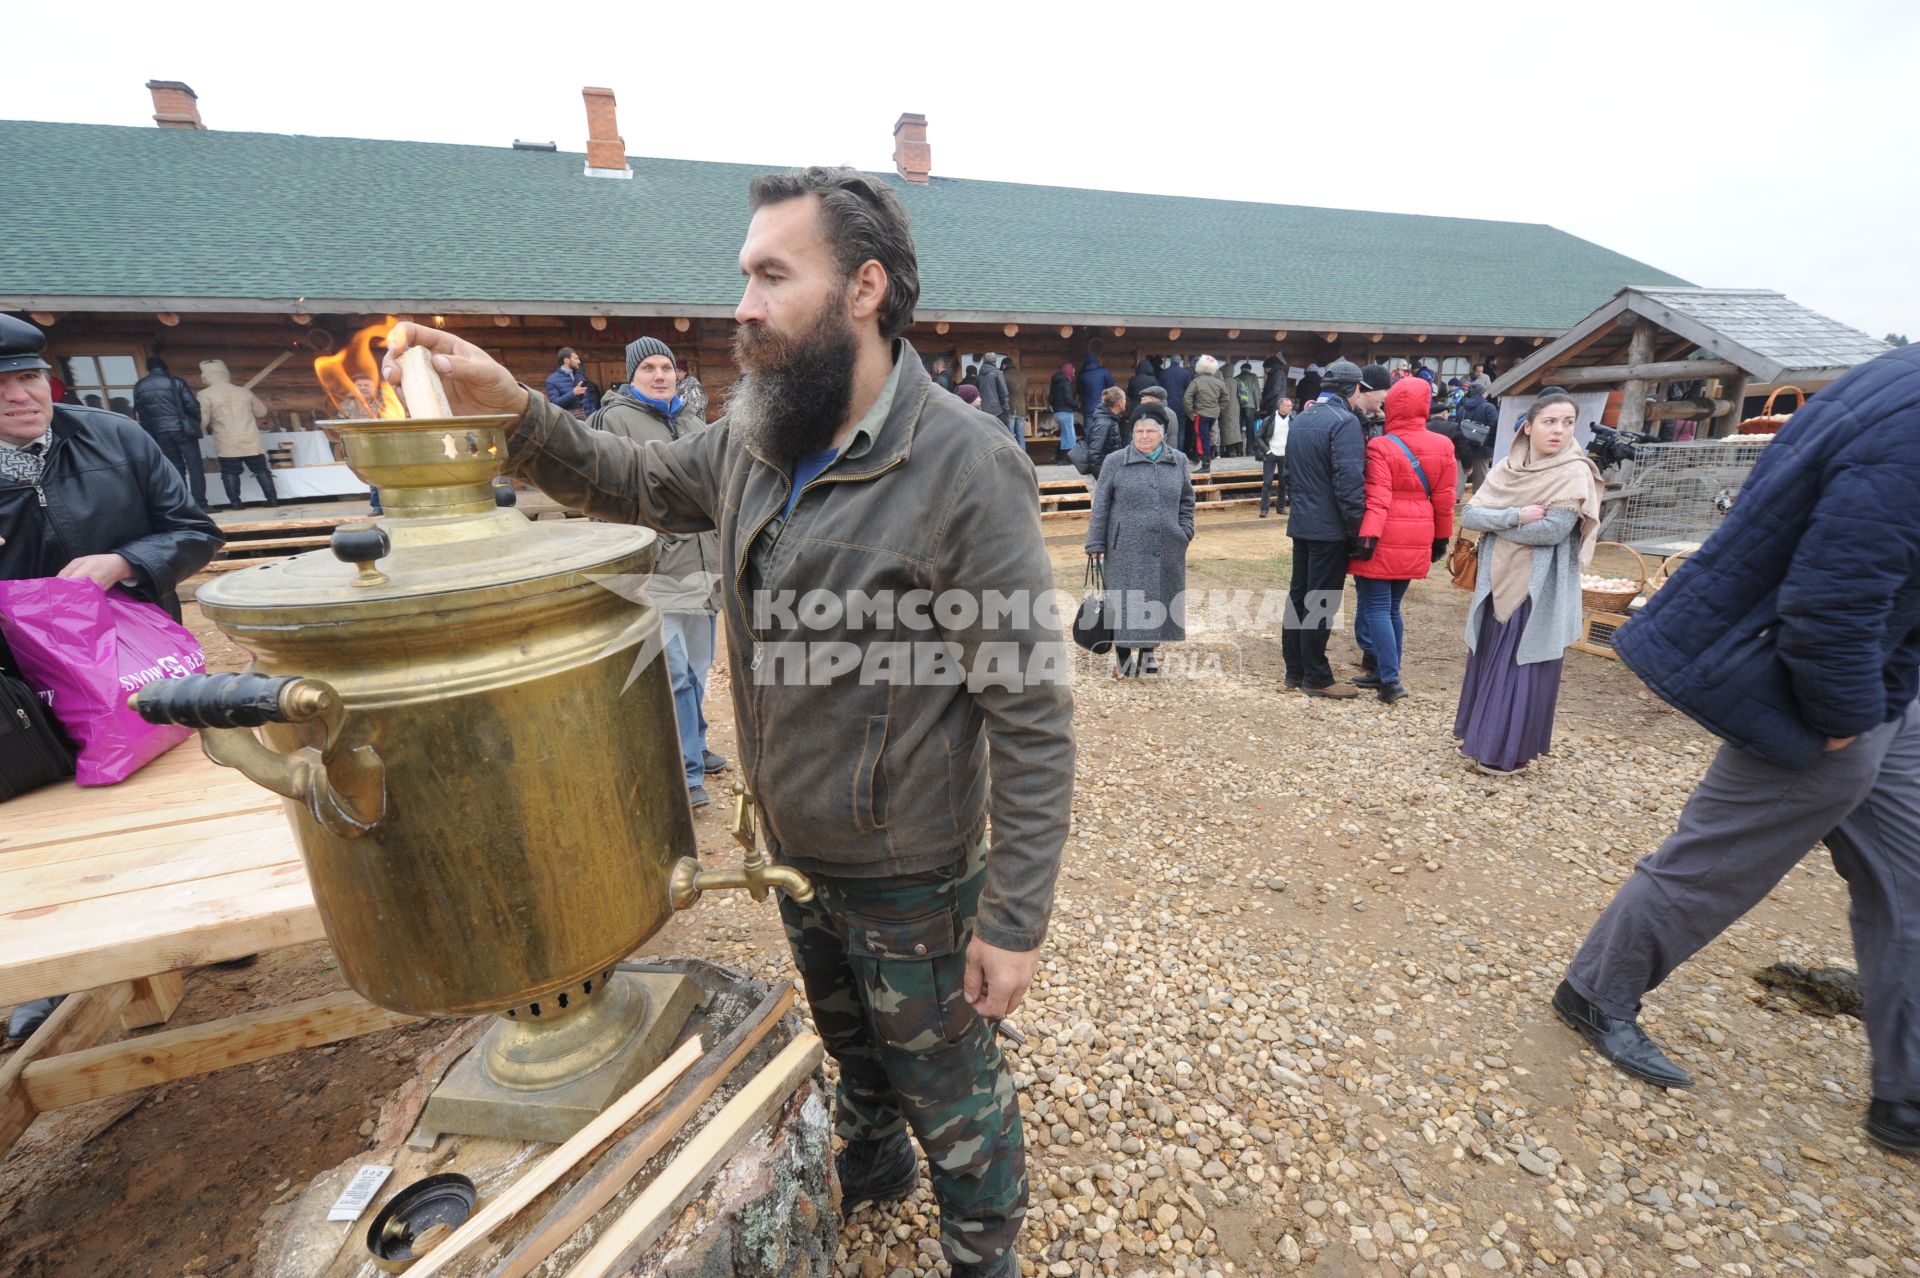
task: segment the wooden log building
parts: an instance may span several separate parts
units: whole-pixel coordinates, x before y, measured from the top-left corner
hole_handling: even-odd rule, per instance
[[[717,416],[735,375],[729,355],[748,183],[763,167],[626,156],[610,89],[585,89],[590,140],[584,157],[547,143],[489,147],[208,131],[187,85],[153,80],[156,128],[0,121],[14,189],[34,194],[0,203],[0,306],[42,322],[67,383],[79,394],[122,399],[153,354],[195,385],[201,359],[224,359],[240,382],[289,354],[257,387],[282,429],[331,414],[311,362],[390,314],[442,325],[484,347],[538,387],[564,345],[579,350],[601,388],[624,379],[623,347],[642,334],[666,340],[702,377]],[[933,173],[924,117],[903,114],[895,124],[895,187],[914,221],[923,296],[909,338],[924,358],[1011,354],[1024,372],[1035,435],[1052,428],[1045,411],[1049,375],[1064,362],[1078,364],[1095,337],[1120,384],[1146,354],[1213,355],[1237,365],[1278,354],[1294,370],[1339,358],[1429,365],[1444,378],[1487,366],[1495,375],[1562,333],[1626,285],[1684,285],[1677,277],[1547,226],[938,178]]]

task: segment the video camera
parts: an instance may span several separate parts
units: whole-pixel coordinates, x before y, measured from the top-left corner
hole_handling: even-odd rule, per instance
[[[1613,429],[1593,422],[1590,426],[1591,438],[1586,450],[1596,465],[1603,469],[1625,461],[1634,460],[1638,455],[1637,445],[1653,442],[1651,436]]]

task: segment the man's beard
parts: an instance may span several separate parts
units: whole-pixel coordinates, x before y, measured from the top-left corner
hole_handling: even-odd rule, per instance
[[[785,338],[758,323],[740,325],[733,338],[733,355],[744,376],[729,395],[727,415],[732,433],[776,463],[790,469],[798,459],[827,449],[842,427],[852,399],[854,368],[857,352],[856,334],[839,299],[830,298],[810,328],[798,338]]]

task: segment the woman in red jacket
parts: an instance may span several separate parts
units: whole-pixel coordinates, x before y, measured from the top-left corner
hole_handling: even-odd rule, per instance
[[[1431,565],[1445,553],[1452,533],[1457,466],[1451,441],[1426,429],[1432,387],[1424,378],[1406,377],[1394,384],[1385,401],[1386,431],[1367,444],[1366,509],[1358,536],[1358,552],[1349,567],[1356,580],[1359,617],[1378,667],[1353,681],[1361,687],[1374,688],[1381,703],[1392,703],[1409,695],[1399,679],[1404,637],[1401,602],[1410,581],[1427,577]]]

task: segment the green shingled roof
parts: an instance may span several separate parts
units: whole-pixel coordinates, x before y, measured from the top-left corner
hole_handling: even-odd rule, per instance
[[[337,138],[3,121],[0,141],[0,304],[16,308],[77,298],[246,300],[289,308],[295,300],[393,299],[419,310],[487,303],[530,312],[554,305],[730,309],[740,293],[736,258],[747,220],[744,191],[761,166],[634,158],[632,181],[585,177],[580,153]],[[1011,317],[1212,319],[1278,326],[1558,332],[1628,285],[1686,284],[1682,279],[1545,225],[1246,203],[942,178],[920,186],[887,174],[912,216],[922,268],[922,318],[969,312]]]

